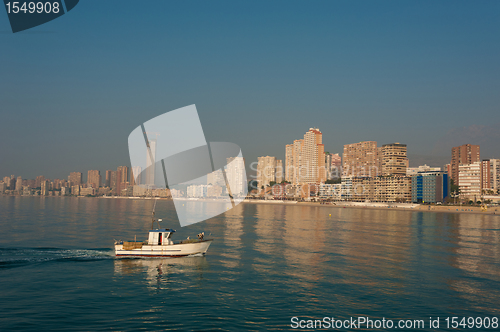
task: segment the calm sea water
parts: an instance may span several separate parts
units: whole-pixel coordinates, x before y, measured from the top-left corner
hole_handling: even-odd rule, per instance
[[[141,200],[49,197],[0,197],[0,330],[68,330],[87,331],[184,330],[188,331],[289,330],[292,316],[302,319],[343,318],[365,316],[375,319],[427,319],[439,316],[444,331],[443,318],[449,316],[500,317],[500,216],[468,215],[438,213],[256,204],[242,204],[218,217],[184,228],[178,226],[171,201],[158,201],[156,216],[173,221],[164,226],[178,229],[174,239],[192,237],[202,230],[215,239],[206,257],[163,259],[114,259],[112,247],[114,239],[144,239],[151,224],[149,217],[154,202]]]

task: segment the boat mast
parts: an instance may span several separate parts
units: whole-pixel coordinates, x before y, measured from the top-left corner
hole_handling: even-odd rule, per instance
[[[155,199],[154,205],[152,213],[152,225],[151,230],[153,230],[155,219],[154,220],[155,213],[155,209],[157,201],[157,199]]]

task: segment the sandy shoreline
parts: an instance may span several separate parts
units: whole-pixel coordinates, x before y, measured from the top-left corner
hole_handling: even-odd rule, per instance
[[[253,204],[261,204],[274,205],[278,204],[296,206],[311,206],[329,208],[369,209],[382,210],[416,211],[417,212],[430,212],[453,213],[458,213],[490,215],[500,215],[500,207],[488,207],[486,211],[481,211],[481,207],[461,206],[434,206],[428,205],[408,204],[396,203],[392,204],[372,203],[360,203],[340,202],[336,202],[335,205],[331,204],[323,204],[315,202],[298,202],[295,204],[286,203],[281,201],[277,202],[269,203],[269,201],[255,200],[245,200],[244,203]]]
[[[279,205],[298,206],[310,206],[326,208],[338,208],[361,209],[390,210],[426,212],[449,213],[460,213],[471,214],[494,215],[500,216],[500,206],[488,207],[486,211],[482,211],[481,207],[471,206],[425,205],[402,203],[378,203],[374,202],[370,203],[348,202],[339,202],[324,204],[317,202],[276,201],[272,200],[262,200],[246,199],[241,203],[252,204]],[[100,196],[95,198],[116,199],[124,199],[151,200],[155,199],[166,200],[172,200],[172,198],[168,198],[160,197],[156,198],[148,197],[149,198],[141,197]],[[32,197],[63,197],[61,196],[29,196]],[[206,200],[200,200],[198,201],[213,202],[218,200]],[[79,198],[89,198],[87,197],[79,196]],[[186,201],[190,201],[189,199],[185,199]]]

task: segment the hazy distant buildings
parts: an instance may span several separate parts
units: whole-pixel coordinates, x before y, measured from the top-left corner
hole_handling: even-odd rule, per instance
[[[5,190],[11,189],[9,188],[10,182],[10,177],[7,176],[3,178],[3,181],[5,185]]]
[[[42,175],[38,176],[37,176],[35,180],[35,188],[40,188],[41,186],[42,181],[46,180],[44,179],[46,178]]]
[[[9,189],[11,190],[15,190],[16,180],[14,176],[15,175],[11,175],[11,177],[9,181]]]
[[[382,175],[406,175],[407,161],[407,144],[393,143],[391,144],[384,144],[381,149],[380,162]]]
[[[27,186],[23,186],[22,191],[22,195],[25,196],[29,196],[33,193],[32,192],[31,188]]]
[[[94,196],[96,192],[96,189],[92,187],[88,186],[87,188],[80,188],[79,195],[82,196]]]
[[[114,192],[116,192],[117,188],[117,172],[115,171],[111,171],[110,176],[110,189]]]
[[[49,193],[49,181],[47,180],[43,180],[41,183],[41,189],[40,194],[43,196],[47,196]]]
[[[107,187],[111,187],[111,175],[113,171],[111,170],[106,170],[105,177],[105,185],[103,186]]]
[[[19,176],[16,181],[15,190],[16,192],[20,193],[22,190],[22,183],[23,181],[21,176]]]
[[[71,188],[67,187],[61,187],[61,196],[64,196],[69,195],[69,189]]]
[[[116,175],[116,193],[121,196],[121,191],[125,189],[126,189],[129,184],[128,179],[128,167],[126,166],[120,166],[117,168]]]
[[[80,194],[80,189],[81,187],[77,185],[73,186],[71,186],[71,194],[75,196],[79,196]]]
[[[70,183],[70,186],[80,186],[82,183],[82,173],[80,172],[71,172],[68,178],[68,182]]]
[[[87,187],[92,187],[90,188],[98,189],[100,186],[101,188],[101,178],[100,171],[96,170],[89,170],[88,172],[87,183]]]
[[[3,181],[1,182],[0,183],[0,192],[1,194],[5,193],[5,192],[7,189],[6,183]]]
[[[460,185],[459,168],[460,164],[471,164],[480,161],[480,146],[478,145],[465,144],[457,147],[452,147],[451,170],[451,178],[454,182],[455,185]]]

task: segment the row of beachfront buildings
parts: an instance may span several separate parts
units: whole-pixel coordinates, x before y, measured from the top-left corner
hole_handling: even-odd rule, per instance
[[[360,201],[434,203],[450,200],[471,201],[483,201],[487,199],[495,199],[500,193],[500,159],[480,159],[480,146],[468,144],[452,148],[450,163],[440,167],[430,167],[426,165],[415,167],[409,167],[406,144],[396,143],[385,144],[379,147],[376,141],[367,141],[345,145],[342,156],[325,152],[321,130],[312,127],[305,135],[303,139],[296,140],[285,147],[285,162],[272,156],[259,157],[257,165],[257,185],[253,195],[260,197],[274,198],[351,200]]]

